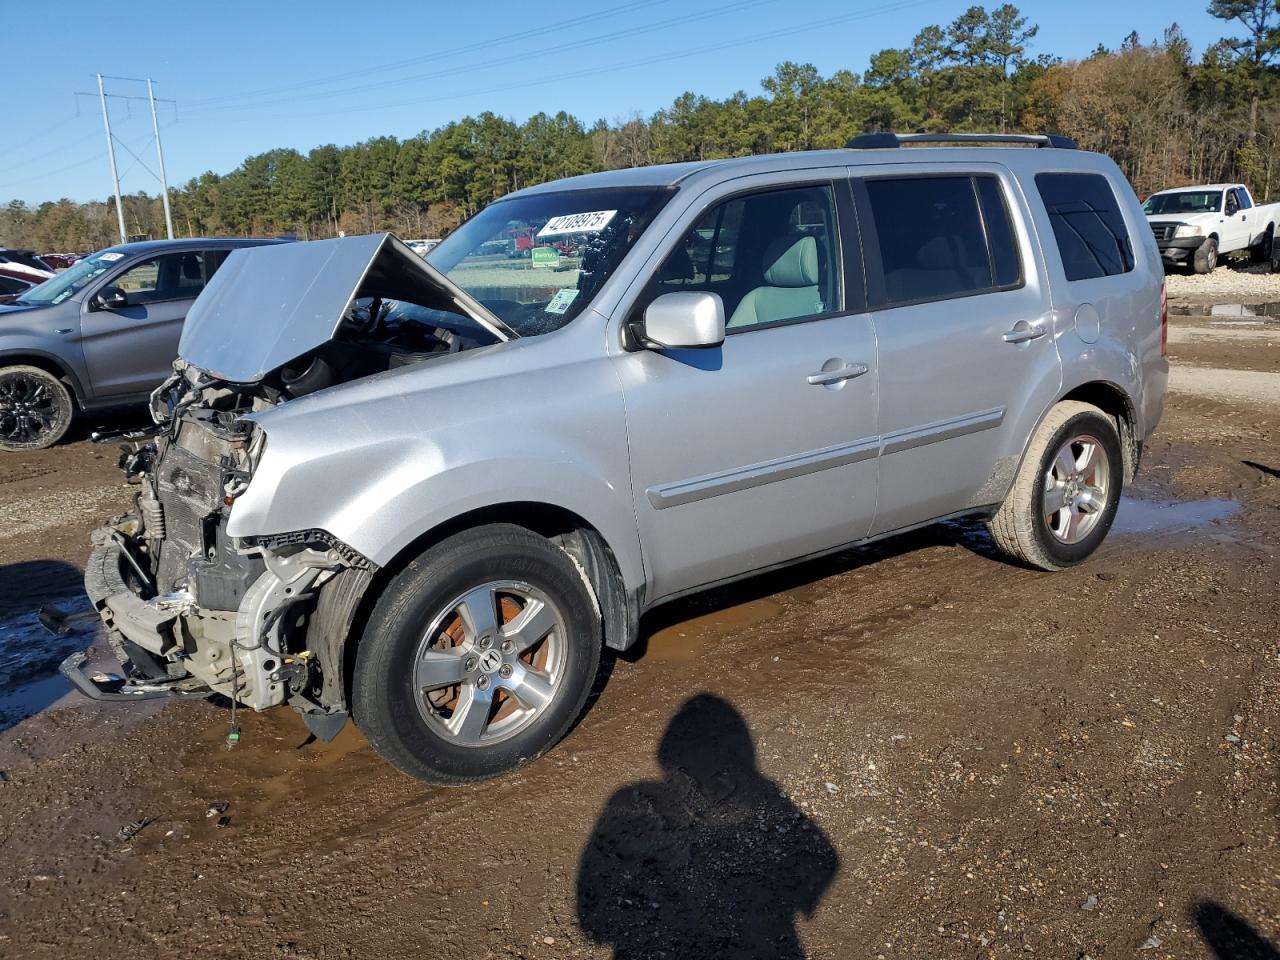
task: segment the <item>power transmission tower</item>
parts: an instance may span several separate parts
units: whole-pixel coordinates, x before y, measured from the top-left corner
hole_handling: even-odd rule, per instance
[[[114,149],[117,142],[142,166],[160,182],[162,200],[168,239],[174,239],[174,232],[167,177],[156,109],[157,102],[174,104],[176,114],[176,100],[155,98],[152,79],[107,76],[96,74],[98,89],[107,141],[107,148],[113,184],[121,243],[128,239],[118,172]],[[107,102],[108,98],[127,100],[146,100],[149,105],[153,127],[153,134],[156,144],[159,174],[152,172],[128,146],[113,136]],[[106,79],[145,83],[147,87],[147,97],[129,96],[106,93],[104,83]],[[76,96],[93,96],[89,93],[77,92]]]

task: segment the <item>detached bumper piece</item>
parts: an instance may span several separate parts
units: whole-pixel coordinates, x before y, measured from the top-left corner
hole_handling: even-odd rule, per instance
[[[99,675],[91,678],[80,669],[86,658],[85,652],[76,652],[67,657],[60,665],[59,670],[79,692],[91,699],[99,701],[133,701],[159,699],[189,699],[210,697],[212,691],[203,684],[198,684],[190,678],[160,683],[143,683]]]

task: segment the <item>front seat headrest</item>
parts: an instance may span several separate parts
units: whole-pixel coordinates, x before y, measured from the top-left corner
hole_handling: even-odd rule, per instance
[[[764,260],[764,279],[768,285],[778,287],[805,287],[818,285],[819,280],[817,240],[812,236],[791,234],[771,242],[766,249]]]

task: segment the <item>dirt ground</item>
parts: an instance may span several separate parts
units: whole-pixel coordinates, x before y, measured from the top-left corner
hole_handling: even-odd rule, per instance
[[[226,749],[227,710],[206,702],[147,711],[82,705],[45,711],[0,733],[0,957],[382,958],[757,957],[1276,958],[1280,934],[1280,444],[1280,335],[1188,317],[1172,329],[1175,375],[1166,415],[1111,538],[1087,565],[1047,576],[996,560],[978,526],[948,525],[758,579],[654,613],[641,651],[611,661],[579,726],[550,755],[504,780],[458,789],[427,788],[384,765],[351,726],[329,746],[313,741],[292,711],[244,716],[241,745]],[[82,441],[0,463],[0,609],[74,592],[90,526],[126,500],[111,449]],[[212,801],[226,802],[226,826],[206,814]]]

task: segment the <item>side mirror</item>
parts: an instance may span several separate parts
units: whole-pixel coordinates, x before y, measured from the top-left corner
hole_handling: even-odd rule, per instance
[[[642,346],[652,349],[683,349],[712,348],[721,345],[725,338],[725,314],[723,302],[719,295],[707,292],[671,292],[658,297],[646,308],[642,320],[635,325],[635,332]]]
[[[117,286],[106,286],[92,298],[92,305],[95,309],[104,310],[112,310],[126,308],[129,304],[128,295]]]

